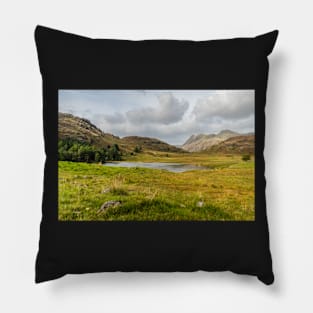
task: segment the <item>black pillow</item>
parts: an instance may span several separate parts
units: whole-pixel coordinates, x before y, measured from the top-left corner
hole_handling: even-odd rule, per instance
[[[279,31],[275,31],[253,38],[204,41],[146,40],[140,41],[92,39],[39,26],[34,31],[43,83],[43,111],[46,160],[39,250],[36,263],[36,283],[43,282],[69,274],[109,271],[228,271],[256,276],[266,284],[272,284],[274,279],[272,268],[266,212],[263,150],[264,146],[265,118],[264,113],[268,72],[268,57],[274,46]]]

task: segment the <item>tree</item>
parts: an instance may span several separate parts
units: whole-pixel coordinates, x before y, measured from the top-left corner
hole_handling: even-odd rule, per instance
[[[111,155],[110,155],[112,160],[121,160],[121,157],[120,150],[117,144],[114,144],[112,148],[110,149]]]
[[[112,146],[109,145],[107,149],[105,148],[98,148],[88,143],[76,140],[70,139],[60,139],[58,143],[58,159],[62,161],[85,162],[104,162],[108,160],[121,160],[121,156],[122,154],[118,145],[116,143]]]
[[[102,161],[101,153],[98,151],[96,151],[95,154],[95,162],[99,162]]]

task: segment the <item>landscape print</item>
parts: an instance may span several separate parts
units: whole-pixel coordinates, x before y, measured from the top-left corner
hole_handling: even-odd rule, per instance
[[[255,221],[255,179],[254,90],[59,90],[58,99],[59,110],[58,123],[58,217],[61,221]]]

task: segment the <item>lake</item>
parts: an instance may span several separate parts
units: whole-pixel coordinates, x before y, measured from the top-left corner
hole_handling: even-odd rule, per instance
[[[188,164],[175,163],[153,162],[150,163],[146,162],[108,162],[103,164],[105,166],[115,167],[119,167],[136,168],[136,167],[143,168],[157,169],[162,170],[166,170],[171,172],[178,173],[194,170],[198,170],[209,169],[205,167]]]

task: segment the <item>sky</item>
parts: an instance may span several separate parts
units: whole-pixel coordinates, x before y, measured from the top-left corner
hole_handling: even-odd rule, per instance
[[[168,143],[176,145],[182,144],[193,134],[205,134],[216,133],[226,129],[243,133],[254,132],[254,90],[59,90],[59,112],[70,113],[76,116],[86,118],[106,133],[111,133],[120,137],[129,136],[142,136],[158,138]]]

